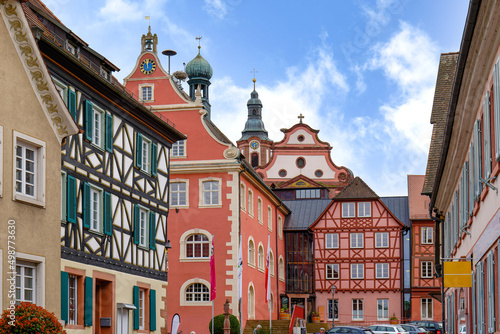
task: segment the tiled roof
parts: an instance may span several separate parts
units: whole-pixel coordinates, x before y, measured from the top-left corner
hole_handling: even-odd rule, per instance
[[[291,210],[291,214],[286,217],[284,226],[284,230],[307,230],[311,224],[315,222],[316,220],[322,213],[331,202],[331,199],[310,199],[306,200],[299,200],[283,201],[284,204]]]
[[[447,117],[458,60],[458,53],[441,54],[433,104],[430,123],[433,124],[433,128],[425,177],[421,193],[425,195],[431,195],[432,193],[441,155]]]
[[[407,227],[411,227],[411,223],[409,217],[409,213],[408,196],[396,196],[392,197],[381,197],[380,199],[384,204],[392,213],[395,217]]]
[[[430,197],[421,194],[424,181],[425,177],[424,175],[408,175],[408,186],[409,208],[410,219],[429,220],[430,218],[429,213],[429,209]]]
[[[360,177],[357,177],[352,181],[341,191],[334,197],[335,200],[342,199],[351,199],[380,198]]]

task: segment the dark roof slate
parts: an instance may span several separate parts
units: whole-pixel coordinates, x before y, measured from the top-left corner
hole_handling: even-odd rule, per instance
[[[380,199],[393,214],[397,219],[407,227],[411,227],[411,223],[409,215],[409,200],[408,196],[394,196],[392,197],[381,197]]]
[[[334,197],[335,200],[344,199],[354,199],[373,198],[375,199],[380,197],[359,177],[355,177],[347,186]]]
[[[285,221],[284,230],[307,230],[311,224],[315,222],[317,218],[321,215],[326,208],[331,202],[331,199],[309,199],[307,200],[297,200],[283,201],[284,204],[291,210],[291,214],[286,217]]]

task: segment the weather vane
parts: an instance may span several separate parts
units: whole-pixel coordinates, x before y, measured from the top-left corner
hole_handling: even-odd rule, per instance
[[[199,46],[198,47],[200,50],[201,46],[201,42],[202,36],[198,36],[200,37],[197,37],[194,39],[198,40]]]

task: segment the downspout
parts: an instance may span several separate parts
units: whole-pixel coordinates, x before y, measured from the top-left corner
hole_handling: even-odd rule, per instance
[[[279,232],[278,217],[278,210],[281,206],[282,208],[282,204],[281,201],[279,205],[276,209],[275,212],[275,220],[276,230],[275,228],[276,234],[275,232],[276,240],[276,251],[275,253],[277,257],[279,255],[278,250],[278,236]],[[275,259],[275,268],[277,263],[278,265],[278,270],[276,274],[277,290],[277,295],[276,293],[277,299],[280,295],[279,290],[279,256],[276,260],[276,256]],[[279,308],[278,299],[276,301],[277,311]],[[276,312],[277,316],[277,320],[279,320],[279,312]]]
[[[239,197],[238,195],[238,243],[241,239],[241,243],[238,247],[242,247],[243,239],[242,241],[241,224],[241,174],[246,171],[246,167],[242,161],[242,157],[241,152],[236,159],[240,165],[241,166],[243,166],[243,169],[238,172],[238,183],[237,185]],[[242,297],[240,300],[238,297],[238,305],[240,316],[240,333],[243,333],[242,309]],[[238,253],[237,257],[238,255],[239,257],[239,249],[237,249]],[[243,296],[243,294],[241,291],[241,295]],[[238,283],[237,281],[237,285],[238,287]],[[239,294],[239,292],[236,293]]]
[[[434,211],[437,216],[432,216],[432,209],[433,208],[429,207],[429,213],[430,219],[435,222],[435,240],[439,242],[435,242],[435,274],[438,278],[441,277],[441,294],[442,316],[442,328],[446,328],[445,325],[446,305],[444,295],[444,284],[443,265],[441,262],[441,258],[442,246],[444,243],[444,233],[442,233],[442,224],[444,221],[444,217],[438,213],[436,209]],[[439,268],[437,264],[437,263],[439,263]]]
[[[405,245],[404,236],[407,235],[410,230],[410,228],[406,226],[402,228],[401,233],[400,244],[400,248],[402,251],[401,276],[400,274],[401,280],[402,295],[401,304],[401,319],[404,319],[404,315],[405,289],[406,289],[405,282],[405,265],[406,261],[405,254]],[[411,245],[409,246],[410,250],[411,250]],[[410,242],[411,244],[411,240],[410,238]]]

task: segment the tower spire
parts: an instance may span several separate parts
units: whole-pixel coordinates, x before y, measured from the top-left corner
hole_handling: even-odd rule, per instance
[[[244,130],[242,132],[242,136],[240,140],[246,140],[253,136],[257,136],[262,140],[270,140],[268,137],[268,133],[265,128],[262,119],[262,108],[263,106],[258,94],[255,89],[255,85],[256,81],[255,77],[253,79],[254,89],[251,93],[251,97],[247,103],[248,113],[248,117],[245,126]],[[254,68],[253,72],[254,76],[257,71]]]

